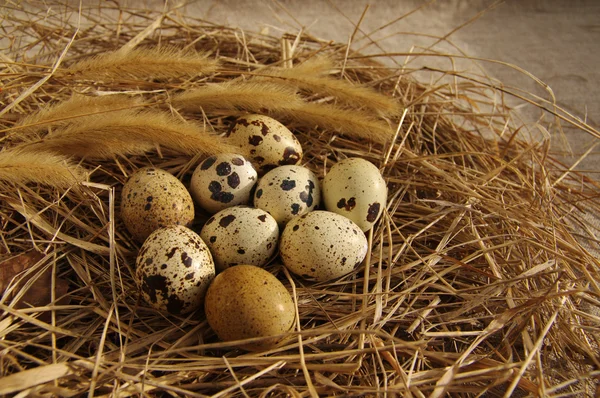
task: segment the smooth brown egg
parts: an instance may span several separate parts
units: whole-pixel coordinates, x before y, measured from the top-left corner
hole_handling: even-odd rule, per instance
[[[292,329],[295,319],[295,306],[290,294],[282,283],[271,273],[261,268],[250,265],[238,265],[227,269],[217,275],[209,287],[205,299],[205,312],[208,323],[221,340],[228,341],[259,337],[267,338],[256,343],[241,344],[240,348],[251,351],[268,349],[276,346],[280,339],[276,336],[284,334]]]

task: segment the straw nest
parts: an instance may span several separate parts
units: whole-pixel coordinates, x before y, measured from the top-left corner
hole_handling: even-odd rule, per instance
[[[567,168],[550,156],[548,140],[524,140],[519,134],[532,126],[523,126],[502,100],[510,94],[547,112],[545,127],[556,130],[565,122],[598,137],[597,131],[540,98],[510,89],[482,74],[420,69],[431,76],[426,84],[417,81],[410,66],[387,66],[376,58],[355,53],[345,45],[319,40],[302,33],[277,37],[251,33],[173,15],[113,8],[108,2],[85,12],[87,25],[77,25],[77,10],[59,4],[39,18],[35,13],[6,6],[3,29],[11,38],[9,51],[2,54],[2,146],[0,161],[2,236],[0,344],[0,392],[55,396],[94,395],[276,396],[377,395],[427,396],[594,395],[600,376],[600,262],[590,251],[598,233],[583,214],[600,214],[599,185]],[[221,137],[235,116],[251,112],[270,114],[290,127],[306,149],[303,163],[321,176],[339,159],[360,155],[379,167],[389,186],[388,210],[368,237],[371,249],[364,263],[349,275],[329,283],[313,284],[289,275],[277,261],[267,266],[293,294],[298,322],[279,347],[265,352],[243,352],[233,343],[218,342],[200,311],[185,317],[166,316],[149,308],[139,297],[132,276],[138,246],[123,227],[118,212],[122,183],[134,170],[150,164],[164,169],[186,182],[195,166],[207,155],[231,149]],[[198,229],[207,215],[199,211]]]

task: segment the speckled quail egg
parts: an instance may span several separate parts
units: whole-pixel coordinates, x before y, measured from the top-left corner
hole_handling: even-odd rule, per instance
[[[183,226],[171,226],[155,230],[144,242],[138,254],[136,262],[136,281],[141,291],[143,298],[154,308],[174,314],[182,314],[201,307],[207,289],[215,274],[215,268],[210,251],[198,234]]]
[[[190,180],[190,191],[193,198],[199,205],[210,213],[214,213],[231,206],[248,204],[251,199],[251,193],[257,179],[257,173],[250,162],[240,155],[228,153],[209,157],[202,162],[195,170]]]
[[[356,224],[347,218],[336,213],[325,211],[314,211],[288,221],[280,240],[280,253],[282,261],[288,270],[306,279],[322,282],[334,279],[345,275],[349,273],[364,260],[368,249],[368,243],[364,234]]]
[[[349,158],[339,162],[332,167],[324,178],[322,186],[325,209],[345,216],[353,221],[365,232],[371,229],[382,213],[386,205],[387,195],[387,188],[385,182],[376,166],[368,161],[361,158]]]
[[[254,196],[254,206],[264,210],[272,215],[281,227],[291,219],[296,216],[304,214],[315,209],[320,201],[320,192],[318,178],[313,172],[303,166],[291,165],[287,165],[278,167],[270,171],[259,180]]]
[[[217,275],[207,291],[204,308],[209,325],[221,340],[225,341],[240,340],[249,338],[264,337],[267,338],[254,343],[240,344],[241,348],[252,351],[272,348],[279,342],[279,338],[275,336],[288,332],[293,326],[295,319],[295,307],[291,295],[282,283],[271,273],[261,268],[250,265],[240,265],[229,268]]]
[[[299,163],[302,158],[302,150],[301,145],[292,132],[286,127],[275,119],[262,115],[255,114],[238,118],[227,133],[228,140],[233,144],[249,150],[250,159],[261,174],[275,167],[283,165],[294,165]]]
[[[244,206],[235,206],[223,210],[217,213],[208,220],[203,227],[200,235],[211,251],[216,267],[220,271],[233,265],[244,264],[262,266],[272,259],[276,251],[279,234],[278,224],[270,214],[260,209]]]
[[[138,170],[130,176],[123,186],[120,207],[122,220],[127,229],[137,241],[142,242],[156,229],[172,225],[190,225],[194,218],[194,207],[192,198],[184,185],[173,175],[161,169],[150,167],[146,167]]]

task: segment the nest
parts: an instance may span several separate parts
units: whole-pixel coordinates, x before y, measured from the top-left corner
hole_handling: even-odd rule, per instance
[[[504,101],[509,97],[537,106],[546,116],[538,124],[553,132],[566,123],[600,138],[596,130],[543,99],[514,90],[482,74],[384,63],[384,57],[356,53],[346,45],[319,40],[303,32],[276,37],[233,29],[171,14],[116,8],[107,3],[85,11],[85,24],[78,26],[77,9],[61,3],[39,18],[31,6],[4,9],[3,30],[11,35],[10,50],[2,55],[2,146],[0,165],[2,236],[0,343],[0,393],[41,396],[107,395],[264,396],[392,395],[427,396],[594,395],[600,378],[600,263],[592,251],[599,233],[585,213],[600,214],[599,185],[551,156],[548,139],[525,139],[528,128]],[[288,274],[277,260],[266,267],[291,291],[297,311],[297,323],[276,349],[251,353],[238,349],[238,342],[220,342],[199,311],[183,317],[160,314],[141,301],[133,279],[137,244],[128,234],[119,217],[120,190],[128,174],[149,164],[169,171],[186,183],[197,164],[208,155],[231,150],[223,136],[233,119],[247,113],[267,113],[289,126],[305,148],[303,164],[322,177],[334,162],[355,155],[377,164],[389,186],[388,209],[368,236],[371,249],[362,265],[345,277],[319,285]],[[198,209],[195,229],[209,216]]]

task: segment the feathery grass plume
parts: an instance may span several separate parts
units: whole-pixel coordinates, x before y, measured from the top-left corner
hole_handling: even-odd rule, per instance
[[[79,117],[119,110],[135,107],[140,105],[141,101],[136,98],[124,95],[87,96],[76,94],[67,100],[44,108],[39,111],[29,115],[19,121],[14,127],[13,131],[18,130],[18,134],[22,134],[28,136],[38,131],[51,126],[61,125],[65,125]]]
[[[57,154],[40,151],[32,151],[22,148],[16,148],[0,152],[0,180],[14,184],[25,183],[35,183],[58,188],[67,188],[86,180],[83,170],[78,166],[72,163],[67,157]]]
[[[210,74],[216,70],[218,64],[216,60],[207,58],[209,56],[191,51],[184,51],[171,47],[158,48],[134,49],[128,52],[115,51],[92,57],[79,62],[62,71],[62,76],[87,80],[122,79],[135,78],[139,79],[172,78]]]
[[[290,119],[307,128],[312,128],[316,126],[328,130],[336,131],[344,135],[354,137],[367,139],[379,143],[385,143],[390,140],[393,134],[392,130],[386,123],[379,119],[375,119],[370,115],[360,111],[343,109],[332,105],[319,103],[304,103],[297,106],[293,106],[273,112],[275,118]]]
[[[112,113],[110,118],[103,116],[92,116],[81,119],[77,122],[55,132],[43,139],[30,144],[27,148],[50,151],[71,156],[94,159],[110,159],[118,155],[140,155],[159,146],[170,149],[183,154],[194,155],[199,153],[212,154],[235,151],[233,147],[225,143],[218,137],[207,134],[205,130],[195,124],[182,121],[165,112],[153,111],[134,112],[129,110]]]
[[[299,106],[302,102],[295,89],[278,84],[255,80],[242,81],[237,80],[228,82],[207,85],[197,89],[187,91],[174,97],[171,103],[176,107],[189,111],[198,111],[200,107],[207,112],[230,111],[246,111],[256,113],[262,113],[265,109],[273,111],[287,109],[292,106]]]
[[[333,63],[328,58],[318,59],[314,61],[308,61],[293,68],[266,68],[261,74],[276,78],[272,80],[275,84],[289,85],[322,96],[332,96],[346,106],[373,111],[383,116],[397,115],[401,107],[396,99],[382,94],[370,87],[362,85],[355,85],[348,81],[339,79],[326,75],[327,71],[333,69]]]

